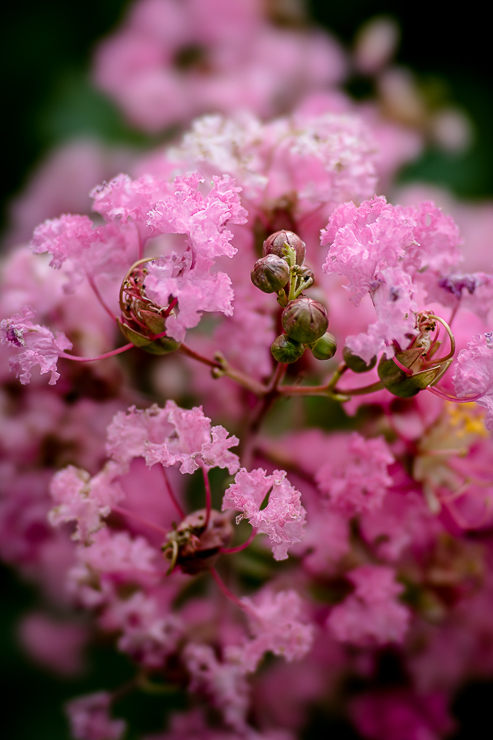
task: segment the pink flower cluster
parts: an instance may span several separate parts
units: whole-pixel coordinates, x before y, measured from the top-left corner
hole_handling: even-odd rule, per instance
[[[84,669],[86,648],[94,641],[124,654],[131,676],[120,686],[104,686],[92,673],[87,694],[65,706],[74,740],[121,740],[127,731],[143,740],[287,740],[328,734],[333,722],[350,724],[368,740],[439,740],[454,731],[453,700],[467,682],[493,676],[493,536],[493,337],[493,275],[490,270],[491,204],[473,208],[428,187],[397,188],[394,176],[401,164],[417,156],[435,121],[412,77],[390,65],[397,34],[390,19],[372,22],[358,37],[352,65],[375,82],[376,97],[361,105],[335,86],[345,72],[345,56],[329,36],[302,23],[294,4],[248,0],[141,0],[96,51],[94,77],[138,128],[166,132],[167,142],[146,153],[108,151],[69,188],[81,144],[68,145],[43,168],[15,209],[29,224],[39,220],[30,246],[15,247],[3,262],[0,297],[0,472],[0,556],[40,593],[39,607],[23,616],[17,631],[20,641],[37,665],[71,678]],[[167,695],[165,725],[144,731],[127,714],[126,697]],[[84,205],[90,169],[92,206]]]

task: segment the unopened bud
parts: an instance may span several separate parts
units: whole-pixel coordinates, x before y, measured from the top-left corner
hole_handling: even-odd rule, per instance
[[[252,283],[263,292],[268,293],[278,292],[289,282],[290,270],[286,260],[274,254],[269,254],[260,259],[255,263],[251,276]]]
[[[355,354],[346,346],[345,346],[343,350],[343,359],[346,364],[351,371],[358,373],[363,373],[368,371],[372,369],[376,365],[377,357],[375,356],[371,358],[368,364],[362,358]]]
[[[286,244],[295,250],[296,258],[296,264],[302,265],[305,258],[306,246],[299,236],[292,231],[282,230],[272,234],[263,242],[263,255],[274,254],[282,258],[286,253],[282,251]]]
[[[337,348],[337,341],[333,334],[327,332],[310,347],[311,351],[314,357],[319,360],[326,360],[330,359],[335,355]]]
[[[285,307],[281,319],[283,327],[287,335],[292,339],[307,344],[311,344],[315,342],[324,335],[328,327],[328,318],[326,309],[322,304],[309,298],[302,297],[292,301]]]
[[[271,351],[275,360],[282,363],[290,364],[295,362],[302,357],[305,349],[304,345],[290,338],[286,334],[282,334],[274,340],[271,346]]]

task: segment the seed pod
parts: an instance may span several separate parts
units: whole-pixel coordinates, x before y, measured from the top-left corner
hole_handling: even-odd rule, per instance
[[[278,292],[289,282],[290,270],[286,260],[274,254],[269,254],[258,260],[255,264],[251,274],[252,283],[263,292],[268,293]]]
[[[128,341],[132,343],[137,347],[149,353],[157,355],[163,355],[175,351],[180,347],[180,343],[169,337],[163,337],[153,340],[141,333],[136,331],[125,323],[117,320],[118,325],[121,331]]]
[[[335,355],[337,348],[337,341],[333,334],[326,332],[323,336],[314,343],[310,348],[314,357],[319,360],[326,360],[330,359]]]
[[[287,335],[292,339],[307,344],[311,344],[317,341],[327,331],[328,325],[328,318],[326,309],[322,304],[309,298],[302,297],[290,302],[283,311],[281,319],[283,327]]]
[[[274,341],[271,346],[271,351],[275,360],[282,363],[290,364],[295,362],[302,357],[305,349],[304,345],[290,338],[285,334],[280,334]]]
[[[284,230],[272,234],[263,242],[263,255],[274,254],[282,258],[285,257],[285,252],[282,251],[286,243],[295,250],[296,256],[296,264],[301,265],[303,264],[305,258],[306,246],[299,236],[293,232]]]
[[[440,365],[416,372],[411,375],[406,374],[403,370],[398,367],[391,357],[389,361],[383,355],[378,366],[378,374],[381,381],[385,388],[394,395],[401,398],[409,398],[416,395],[422,390],[433,384],[438,378],[443,371]],[[405,352],[396,354],[396,358],[405,366]]]
[[[354,372],[359,373],[363,373],[368,371],[375,367],[377,360],[377,356],[372,357],[368,365],[361,357],[355,355],[346,345],[343,349],[343,359],[347,366]]]

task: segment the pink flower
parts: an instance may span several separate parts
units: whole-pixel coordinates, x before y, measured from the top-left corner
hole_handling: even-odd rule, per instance
[[[447,698],[443,693],[415,694],[405,689],[394,689],[379,693],[375,692],[361,695],[352,701],[350,709],[352,718],[359,732],[369,740],[440,740],[454,730],[455,723],[447,711]]]
[[[254,600],[245,597],[241,600],[247,605],[252,638],[239,648],[239,654],[242,664],[249,673],[255,671],[264,654],[269,651],[279,656],[283,656],[288,662],[301,659],[310,649],[313,639],[313,626],[301,622],[299,618],[302,605],[301,599],[295,591],[291,590],[274,593],[269,589],[264,589]]]
[[[109,712],[112,700],[110,695],[106,692],[99,692],[72,700],[66,704],[65,708],[70,722],[72,734],[75,740],[121,740],[127,725],[123,719],[111,719]]]
[[[145,457],[147,464],[151,466],[158,463],[168,466],[181,463],[180,469],[181,473],[192,473],[201,466],[207,469],[214,467],[227,468],[232,475],[239,468],[239,458],[228,449],[239,444],[239,440],[234,436],[229,437],[227,430],[220,426],[211,427],[211,420],[203,414],[202,407],[195,407],[190,410],[180,409],[174,401],[168,401],[162,410],[154,404],[149,410],[138,410],[132,406],[127,413],[119,412],[108,429],[107,451],[115,459],[126,465],[135,457]]]
[[[60,376],[57,370],[57,360],[67,350],[72,348],[72,344],[62,332],[52,333],[47,327],[33,323],[34,313],[29,307],[24,307],[22,314],[16,314],[0,322],[0,335],[1,343],[16,347],[19,351],[18,355],[10,359],[10,366],[23,385],[29,383],[32,376],[31,371],[34,366],[39,365],[41,374],[50,373],[49,385],[54,385]]]
[[[192,692],[204,694],[215,707],[220,710],[227,725],[243,733],[245,729],[245,718],[248,707],[248,685],[244,676],[245,671],[243,666],[236,656],[225,655],[224,661],[218,660],[211,646],[189,642],[184,651],[184,660],[191,677],[189,688]]]
[[[236,475],[235,482],[226,490],[223,501],[222,510],[233,508],[243,512],[237,519],[247,518],[252,527],[256,528],[258,532],[267,534],[270,540],[275,560],[287,559],[287,550],[292,544],[301,541],[306,514],[301,502],[301,494],[286,479],[286,472],[277,470],[271,475],[267,475],[265,470],[258,469],[248,472],[243,467]],[[269,499],[264,509],[260,507],[269,493]]]
[[[21,643],[32,659],[42,666],[63,676],[75,676],[81,673],[85,666],[83,651],[89,639],[89,630],[81,624],[53,618],[42,612],[32,612],[25,616],[19,624],[18,631]]]
[[[457,396],[463,398],[469,395],[476,396],[472,400],[486,408],[487,414],[485,425],[487,429],[493,430],[493,335],[491,331],[484,334],[475,336],[468,344],[466,349],[461,350],[456,360],[453,380]]]
[[[354,431],[348,439],[346,449],[339,449],[340,445],[335,446],[333,457],[330,453],[330,442],[327,447],[328,455],[334,459],[321,467],[316,475],[316,481],[320,490],[328,496],[330,507],[349,516],[366,511],[376,510],[381,507],[388,488],[393,481],[388,473],[388,467],[395,460],[383,438],[366,439]]]
[[[70,466],[58,472],[54,477],[51,484],[50,492],[55,504],[49,515],[49,520],[52,525],[57,526],[67,522],[76,521],[77,525],[72,538],[90,544],[95,533],[104,526],[103,519],[109,515],[112,506],[121,500],[124,495],[119,483],[114,480],[121,472],[121,467],[111,460],[100,473],[92,478],[86,471]]]
[[[365,647],[386,644],[390,642],[402,642],[408,627],[410,615],[408,608],[396,601],[396,596],[402,592],[402,586],[395,581],[395,571],[388,566],[364,565],[349,572],[347,576],[355,587],[355,592],[333,608],[327,620],[327,624],[338,640]]]

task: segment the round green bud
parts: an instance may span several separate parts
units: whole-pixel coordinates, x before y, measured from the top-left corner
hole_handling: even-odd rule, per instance
[[[258,260],[255,264],[251,274],[252,283],[263,292],[268,293],[278,292],[289,282],[290,270],[286,260],[274,254],[269,254]]]
[[[304,345],[290,338],[285,334],[280,334],[274,341],[271,346],[271,351],[275,360],[282,363],[290,364],[295,362],[302,357],[305,349]]]
[[[284,230],[272,234],[263,242],[263,255],[274,254],[282,258],[285,257],[285,252],[282,251],[286,244],[293,248],[296,254],[296,264],[301,265],[303,264],[305,258],[306,246],[299,236],[293,232]]]
[[[346,364],[353,372],[360,373],[368,372],[370,370],[375,367],[377,360],[377,356],[372,357],[368,365],[361,357],[355,355],[346,345],[343,349],[343,359]]]
[[[311,344],[315,342],[324,335],[328,327],[328,320],[327,311],[322,304],[309,298],[301,297],[290,302],[283,311],[281,319],[284,330],[291,339],[307,344]]]
[[[310,348],[314,357],[319,360],[326,360],[330,359],[335,355],[337,348],[337,344],[336,339],[333,334],[326,332],[323,336],[314,343]]]

